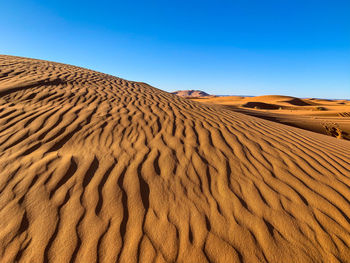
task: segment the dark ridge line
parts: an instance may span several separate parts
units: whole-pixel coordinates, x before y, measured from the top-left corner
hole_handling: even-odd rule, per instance
[[[82,125],[79,123],[77,127],[73,130],[67,134],[61,139],[52,146],[47,152],[50,152],[57,151],[63,147],[73,136],[75,134],[80,130],[82,129]],[[62,128],[65,130],[66,128],[67,127]],[[64,132],[63,130],[62,133]]]
[[[148,158],[149,152],[145,154],[142,160],[138,166],[137,170],[138,178],[139,178],[140,190],[141,199],[145,210],[144,213],[142,224],[142,229],[144,232],[144,227],[147,213],[149,208],[149,199],[150,189],[148,184],[144,179],[142,176],[142,171],[141,173],[142,167],[142,166],[147,158]],[[138,261],[141,253],[140,251],[141,249],[142,237],[138,245],[137,255]]]
[[[109,177],[110,174],[116,165],[116,163],[115,161],[103,176],[98,186],[98,191],[99,197],[98,202],[95,209],[95,214],[99,214],[102,208],[103,200],[102,189],[106,182]]]
[[[3,90],[0,90],[0,97],[2,97],[4,96],[12,93],[15,92],[32,88],[36,88],[42,86],[52,85],[56,86],[58,85],[67,83],[67,82],[57,78],[58,79],[50,80],[40,80],[33,83],[33,80],[31,83],[27,84],[18,84]]]
[[[70,161],[70,165],[68,169],[64,175],[62,177],[55,187],[50,191],[49,198],[51,199],[52,197],[58,189],[68,181],[75,173],[78,167],[76,162],[73,156],[72,156]]]
[[[36,150],[39,149],[42,144],[43,143],[39,142],[37,143],[33,146],[31,147],[21,154],[21,156],[25,156],[30,154]]]
[[[30,238],[27,242],[24,247],[19,250],[15,258],[15,262],[19,262],[22,257],[23,252],[27,249],[30,244],[32,240],[32,238]],[[25,241],[22,243],[23,244]]]
[[[92,178],[95,174],[99,166],[99,162],[97,158],[95,156],[83,179],[82,186],[84,190],[88,184],[89,184],[92,179]]]
[[[29,225],[28,217],[27,216],[27,212],[25,211],[23,215],[22,220],[20,226],[18,230],[19,234],[18,235],[22,234],[24,232],[28,229]]]
[[[122,198],[123,214],[122,220],[120,224],[120,231],[122,242],[122,244],[119,253],[117,257],[117,261],[115,262],[119,262],[120,256],[121,256],[125,241],[126,228],[129,216],[128,208],[127,203],[127,194],[123,186],[124,179],[126,171],[128,166],[126,166],[121,173],[117,182],[118,185],[121,190],[122,194]]]
[[[77,255],[81,246],[82,242],[80,235],[79,236],[78,228],[80,224],[84,218],[86,213],[86,209],[84,207],[84,211],[82,215],[79,219],[77,224],[76,227],[77,244],[74,250],[70,260],[70,263],[74,263],[76,261]]]

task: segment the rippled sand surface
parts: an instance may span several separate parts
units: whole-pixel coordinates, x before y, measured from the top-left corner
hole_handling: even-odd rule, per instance
[[[0,262],[274,262],[350,262],[350,142],[276,123],[178,97],[145,84],[126,80],[82,68],[51,62],[0,55]]]

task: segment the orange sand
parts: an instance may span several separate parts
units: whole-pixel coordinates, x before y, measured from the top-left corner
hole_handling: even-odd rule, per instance
[[[246,97],[235,96],[223,97],[205,97],[193,99],[195,101],[211,104],[221,105],[226,109],[242,113],[293,126],[343,139],[350,140],[350,100],[333,100],[311,99],[302,99],[286,96],[270,95],[268,96]]]
[[[350,260],[350,142],[249,116],[229,110],[184,99],[142,83],[129,81],[82,68],[51,62],[0,55],[0,262],[244,262],[345,262]]]

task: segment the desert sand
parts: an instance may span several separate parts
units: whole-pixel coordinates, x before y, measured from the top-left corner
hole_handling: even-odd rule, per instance
[[[83,68],[51,62],[0,55],[0,262],[221,262],[350,262],[350,142],[348,141],[258,118],[213,105],[209,105],[182,98],[139,82],[129,81]]]
[[[350,140],[350,100],[318,99],[312,98],[304,99],[288,96],[270,95],[264,96],[249,97],[237,96],[218,97],[212,96],[206,96],[199,98],[191,98],[192,100],[210,104],[221,105],[226,109],[269,120],[324,134],[341,139]]]

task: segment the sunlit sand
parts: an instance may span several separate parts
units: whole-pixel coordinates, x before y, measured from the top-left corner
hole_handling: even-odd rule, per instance
[[[0,262],[265,262],[347,262],[350,258],[350,141],[329,136],[236,112],[229,108],[185,99],[139,82],[130,81],[78,67],[38,60],[0,55]],[[313,111],[320,101],[273,96],[264,98],[238,98],[240,108],[252,111],[263,111],[264,104],[277,105],[276,112],[281,114],[289,108],[298,117],[297,107],[309,107],[306,122],[315,114],[340,113],[348,112],[349,102],[324,102],[325,111]],[[311,105],[295,105],[304,102]]]

